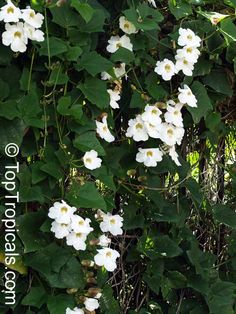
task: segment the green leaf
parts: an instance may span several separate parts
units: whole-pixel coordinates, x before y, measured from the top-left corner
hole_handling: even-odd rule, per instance
[[[233,309],[233,305],[235,300],[235,292],[236,288],[235,284],[231,282],[221,281],[219,279],[219,281],[215,283],[211,286],[211,290],[207,298],[207,302],[210,310],[210,313],[219,314],[225,313],[229,314],[234,313]]]
[[[134,24],[137,29],[146,30],[148,30],[157,29],[157,25],[163,20],[163,17],[161,13],[156,9],[151,8],[148,4],[143,3],[139,5],[138,6],[136,10],[133,6],[133,8],[123,11],[127,19]]]
[[[47,85],[50,86],[63,85],[67,83],[69,79],[68,75],[64,73],[61,67],[61,65],[57,65],[59,66],[54,66],[53,71],[52,69],[48,82],[47,80]]]
[[[65,314],[66,310],[68,307],[72,309],[75,307],[75,302],[73,296],[64,294],[60,294],[56,296],[49,296],[47,304],[48,309],[50,313],[51,314]]]
[[[190,4],[189,4],[184,0],[169,0],[168,2],[169,8],[171,12],[175,17],[178,20],[182,18],[192,14],[192,8]]]
[[[81,119],[83,114],[82,105],[78,104],[72,104],[72,101],[70,96],[64,96],[60,98],[58,102],[57,110],[61,115],[66,116],[71,116],[75,118],[76,120],[80,120]]]
[[[20,117],[20,114],[18,110],[17,103],[15,100],[11,100],[4,102],[0,102],[0,116],[5,118],[9,120],[13,120],[15,118]]]
[[[113,63],[103,57],[96,52],[94,51],[92,52],[90,52],[83,55],[79,63],[79,65],[82,69],[86,69],[92,76],[95,76],[97,74],[103,72],[101,71],[106,71],[112,69],[113,65]]]
[[[58,288],[76,288],[83,289],[85,284],[84,279],[84,275],[81,267],[81,263],[73,256],[71,251],[67,248],[64,248],[53,243],[35,252],[25,255],[25,263],[32,268],[41,274],[51,287]]]
[[[24,297],[22,301],[22,305],[35,306],[33,307],[39,308],[46,302],[47,298],[47,294],[45,290],[41,287],[31,287],[30,292]]]
[[[41,203],[43,203],[44,199],[40,185],[32,186],[31,181],[31,175],[29,170],[30,169],[25,166],[23,166],[22,168],[21,166],[20,172],[18,175],[18,177],[20,181],[20,185],[19,189],[20,199],[21,202],[28,202],[32,201],[36,202],[37,201]]]
[[[108,107],[110,102],[110,98],[108,93],[107,91],[107,87],[106,83],[96,78],[87,78],[84,83],[79,83],[78,87],[82,92],[87,99],[93,104],[94,104],[101,109],[104,109]]]
[[[228,18],[221,21],[221,25],[220,30],[222,34],[223,34],[225,39],[227,43],[228,44],[232,42],[236,41],[236,27],[234,23],[232,22],[231,18]]]
[[[88,3],[80,3],[80,1],[76,0],[72,0],[71,2],[71,6],[75,8],[80,14],[86,22],[87,23],[91,20],[95,11]]]
[[[46,39],[45,41],[41,43],[41,47],[39,50],[40,57],[41,56],[46,56],[50,55],[51,57],[56,56],[57,56],[68,51],[68,47],[66,42],[58,38],[54,37],[50,37],[48,43]]]
[[[10,88],[9,90],[9,85],[0,78],[0,101],[5,99],[9,96]]]
[[[67,53],[65,55],[67,60],[72,61],[77,61],[79,57],[82,53],[82,49],[78,46],[74,46],[76,47],[69,47]]]
[[[111,59],[114,62],[123,62],[127,64],[128,64],[132,63],[135,59],[135,56],[133,52],[125,48],[121,47],[116,52],[112,54]]]
[[[15,119],[11,121],[1,118],[0,119],[0,151],[4,151],[5,150],[5,146],[10,143],[14,143],[18,145],[20,148],[23,139],[24,133],[26,127],[23,121],[18,119]]]
[[[214,218],[218,221],[233,228],[236,228],[236,217],[235,210],[225,205],[221,204],[213,206],[213,210]]]
[[[228,96],[232,96],[233,92],[233,91],[230,84],[229,77],[227,76],[227,72],[222,68],[218,69],[215,69],[210,72],[210,74],[209,74],[203,78],[203,80],[204,84],[209,86],[213,89],[219,93],[221,93]]]
[[[183,252],[182,251],[174,241],[169,238],[170,237],[166,235],[163,235],[159,236],[151,237],[147,236],[143,236],[140,240],[138,244],[138,250],[146,255],[151,259],[154,259],[158,257],[163,257],[172,258],[181,254]]]
[[[106,210],[106,202],[105,202],[103,197],[102,196],[98,191],[94,183],[88,182],[81,186],[77,185],[79,184],[74,183],[71,188],[66,197],[71,204],[79,208],[81,207],[84,208],[91,208],[102,209]]]
[[[24,252],[26,253],[33,252],[45,246],[47,242],[42,232],[39,231],[39,229],[42,224],[45,220],[46,216],[44,212],[40,211],[36,212],[34,212],[25,214],[18,217],[17,220],[18,234],[24,244]]]
[[[114,298],[112,289],[109,285],[105,285],[103,291],[102,290],[102,295],[99,301],[101,308],[102,312],[106,314],[111,313],[120,313],[119,305],[118,304],[117,300]]]
[[[67,28],[73,26],[79,26],[78,15],[69,5],[70,4],[65,3],[62,7],[55,7],[50,9],[51,12],[53,17],[52,21],[57,24],[63,27],[63,28]]]
[[[80,30],[81,32],[90,33],[94,33],[103,32],[103,27],[105,20],[106,16],[104,10],[105,9],[96,9],[91,19],[88,23],[84,22],[84,26],[82,23],[80,26]]]
[[[96,136],[96,133],[92,131],[91,131],[80,134],[76,137],[73,144],[75,145],[73,146],[84,152],[85,152],[89,151],[93,149],[97,151],[99,155],[104,156],[105,154],[105,152],[102,146]]]
[[[41,170],[46,173],[53,177],[54,178],[58,180],[62,179],[63,175],[63,174],[58,164],[54,162],[49,162],[41,166],[40,170]]]
[[[198,123],[202,117],[206,117],[207,113],[212,109],[212,104],[210,99],[207,93],[206,89],[203,84],[202,84],[198,81],[196,81],[191,85],[191,89],[194,95],[196,96],[197,100],[197,108],[194,108],[188,107],[188,110],[191,114],[195,123]]]

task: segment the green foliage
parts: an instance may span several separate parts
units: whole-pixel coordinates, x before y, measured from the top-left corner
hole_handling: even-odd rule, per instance
[[[157,9],[145,0],[114,1],[100,0],[86,0],[51,1],[32,0],[30,5],[45,16],[44,22],[45,42],[31,42],[24,54],[13,53],[9,48],[0,43],[0,137],[1,175],[5,166],[20,162],[20,171],[16,177],[16,188],[21,196],[16,211],[16,246],[20,255],[15,264],[7,267],[17,272],[16,304],[9,309],[0,297],[0,312],[20,314],[64,314],[67,307],[73,308],[82,305],[81,297],[93,283],[88,283],[88,270],[96,278],[97,284],[102,290],[99,314],[157,314],[162,313],[179,314],[236,314],[236,215],[235,112],[236,35],[235,16],[236,0],[219,1],[183,0],[156,1]],[[89,245],[89,252],[77,251],[66,245],[66,241],[53,238],[48,211],[53,203],[63,199],[94,221],[97,210],[121,214],[124,219],[124,235],[112,238],[112,247],[120,251],[121,256],[118,268],[113,274],[109,274],[102,268],[85,268],[81,261],[93,259],[96,246]],[[157,167],[148,168],[136,162],[135,158],[138,148],[159,147],[159,140],[151,139],[148,143],[137,143],[125,136],[129,121],[144,110],[145,105],[158,102],[161,107],[171,98],[177,100],[178,88],[185,84],[189,85],[198,102],[198,107],[183,109],[185,136],[182,145],[177,148],[182,166],[178,168],[167,155]],[[172,81],[164,81],[154,71],[156,61],[166,58],[173,60],[176,50],[179,26],[191,29],[202,38],[201,55],[191,77],[184,77],[180,71]],[[108,53],[106,47],[111,36],[124,35],[119,28],[119,16],[124,16],[135,25],[138,32],[129,36],[133,46],[133,51],[121,47],[113,54]],[[108,124],[116,139],[113,143],[107,143],[96,134],[95,120],[101,120],[105,112],[108,116]],[[102,167],[91,171],[85,168],[81,157],[89,150],[96,150],[102,161]],[[118,109],[112,111],[108,89],[115,87],[122,90]],[[7,143],[16,143],[20,148],[19,156],[9,159],[4,152]],[[5,269],[4,228],[1,224],[0,269],[2,277]],[[114,70],[121,62],[126,64],[126,72],[119,83]],[[210,23],[214,12],[229,15],[217,23]],[[104,70],[112,76],[108,81],[101,80],[101,74]],[[4,196],[1,200],[0,215],[4,216]],[[99,227],[96,221],[93,234],[100,236]],[[5,190],[2,183],[1,188],[2,195],[13,193]],[[13,1],[17,5],[25,6],[25,1]],[[1,7],[6,1],[0,0]]]

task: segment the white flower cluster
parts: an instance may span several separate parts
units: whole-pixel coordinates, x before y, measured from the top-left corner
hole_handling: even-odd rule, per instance
[[[61,202],[55,202],[49,210],[48,216],[52,219],[54,219],[51,226],[51,230],[54,234],[56,238],[61,239],[66,238],[67,245],[72,246],[77,250],[86,250],[86,240],[88,236],[94,229],[90,226],[91,220],[88,218],[83,218],[75,213],[77,209],[68,205],[63,199]],[[108,236],[109,232],[112,236],[122,235],[123,220],[122,216],[109,214],[99,210],[95,216],[100,221],[100,228],[103,233],[96,241],[91,241],[102,248],[97,249],[97,253],[94,257],[94,261],[96,265],[103,267],[109,272],[113,272],[117,267],[116,261],[120,256],[119,252],[109,247],[111,240]],[[86,310],[91,312],[99,308],[99,304],[98,300],[101,296],[101,293],[97,293],[93,298],[86,297],[84,301],[84,306]],[[69,308],[66,309],[66,314],[83,314],[84,310],[76,307],[72,310]]]
[[[99,304],[98,300],[101,296],[101,294],[97,294],[99,295],[93,298],[87,298],[86,296],[84,303],[85,309],[90,312],[92,312],[99,308]],[[64,314],[83,314],[86,312],[83,309],[76,307],[72,310],[69,308],[66,309],[66,313]]]
[[[130,38],[126,35],[128,34],[129,35],[134,34],[138,32],[134,24],[127,20],[125,16],[121,16],[119,20],[119,26],[120,28],[125,34],[120,37],[119,35],[113,36],[108,40],[108,46],[106,47],[107,51],[111,53],[115,53],[118,49],[122,47],[127,49],[131,51],[133,51],[133,45],[130,40]],[[119,82],[114,89],[108,89],[107,92],[109,93],[110,97],[110,105],[112,109],[118,109],[119,107],[118,101],[120,100],[121,86]],[[115,78],[119,80],[124,76],[127,78],[125,67],[125,63],[122,63],[116,67],[113,68]],[[102,72],[101,75],[102,80],[110,80],[112,79],[111,75],[106,72]]]
[[[183,119],[181,111],[182,107],[186,104],[192,107],[197,107],[197,100],[190,88],[185,84],[183,89],[179,88],[178,102],[177,103],[171,100],[166,103],[166,110],[164,114],[158,107],[158,103],[154,105],[146,105],[143,113],[138,115],[134,119],[130,119],[128,123],[128,128],[126,134],[127,137],[133,138],[134,141],[146,141],[150,138],[159,139],[168,147],[167,152],[175,163],[180,166],[177,153],[175,147],[181,144],[185,131],[183,125]],[[158,162],[160,162],[166,149],[154,148],[139,148],[139,151],[136,156],[136,161],[140,163],[144,163],[145,166],[150,167],[156,167]]]
[[[74,207],[72,207],[62,200],[62,202],[55,202],[49,210],[48,216],[52,219],[54,219],[51,226],[51,231],[54,232],[56,238],[61,239],[66,238],[67,245],[72,246],[77,250],[86,250],[86,240],[88,236],[94,229],[90,226],[91,220],[88,218],[84,218],[74,213],[78,210]],[[116,267],[116,259],[120,256],[118,252],[108,247],[112,241],[104,234],[103,234],[98,238],[97,244],[103,249],[98,249],[98,254],[94,258],[95,263],[99,266],[104,266],[107,271],[113,271]],[[123,232],[122,228],[123,224],[123,218],[118,215],[113,215],[110,213],[105,213],[100,210],[96,216],[103,221],[100,224],[100,228],[103,233],[110,233],[114,236],[121,235]]]
[[[0,8],[0,21],[5,22],[5,30],[2,34],[2,43],[6,46],[10,46],[11,50],[15,52],[25,52],[27,48],[28,40],[40,42],[44,41],[44,33],[38,29],[42,26],[44,17],[39,13],[35,13],[35,11],[28,6],[26,9],[21,10],[12,3],[11,0],[7,0],[7,4]],[[21,19],[24,22],[20,22]]]
[[[175,65],[170,59],[165,59],[162,61],[157,61],[155,70],[154,70],[157,74],[162,76],[163,80],[167,81],[171,80],[172,76],[176,74],[181,71],[187,76],[192,76],[194,68],[194,65],[197,61],[199,57],[200,53],[198,48],[201,44],[201,38],[195,34],[192,30],[180,28],[179,30],[178,45],[182,47],[181,49],[177,49],[177,53],[175,57],[176,60]]]

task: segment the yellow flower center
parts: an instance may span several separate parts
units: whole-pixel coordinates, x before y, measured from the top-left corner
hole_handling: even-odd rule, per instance
[[[190,46],[188,49],[187,47],[187,52],[190,53],[192,53],[193,50]]]
[[[114,218],[113,217],[110,221],[111,224],[115,224],[116,222]]]
[[[67,227],[69,225],[67,224],[62,223],[61,226],[63,227]]]
[[[125,26],[123,27],[128,29],[129,27],[129,23],[127,22],[123,25]]]
[[[187,95],[190,96],[192,95],[192,92],[190,91],[188,91]]]
[[[112,255],[112,253],[110,251],[106,253],[106,257],[111,257]]]
[[[147,151],[147,153],[146,153],[148,157],[152,157],[153,156],[153,152],[151,151]]]
[[[14,12],[14,8],[13,7],[9,7],[7,10],[8,15],[9,14],[12,13],[13,14]]]
[[[157,109],[154,109],[150,112],[152,112],[152,114],[157,114]]]
[[[87,158],[84,160],[88,163],[92,163],[92,162],[91,158]]]
[[[143,125],[141,123],[137,123],[135,127],[137,129],[143,129]]]
[[[174,110],[174,115],[179,115],[179,111],[177,109],[175,112]]]
[[[170,72],[171,68],[172,67],[168,64],[165,65],[165,70],[168,72]]]
[[[65,207],[63,207],[60,209],[61,213],[67,213],[68,212],[68,208],[64,206]]]
[[[117,49],[118,48],[122,47],[122,44],[118,42],[116,45]]]
[[[16,37],[21,38],[22,35],[20,31],[16,31],[14,34],[14,37],[16,38],[18,38]]]
[[[35,17],[35,13],[33,12],[34,11],[30,12],[30,17],[33,18]]]
[[[106,132],[108,131],[106,130],[108,130],[106,126],[103,126],[103,131]]]
[[[174,132],[173,133],[173,129],[169,129],[168,128],[167,133],[169,136],[173,136]]]
[[[79,238],[82,236],[82,233],[76,233],[76,237]]]
[[[77,223],[80,225],[84,225],[84,221],[82,220],[81,220]]]
[[[186,66],[188,63],[188,62],[185,58],[183,62]]]
[[[192,35],[189,34],[187,37],[187,39],[192,40],[193,39]]]

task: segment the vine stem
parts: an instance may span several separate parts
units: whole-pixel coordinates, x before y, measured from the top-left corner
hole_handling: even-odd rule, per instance
[[[35,54],[35,49],[33,49],[33,53],[31,59],[30,69],[27,88],[28,94],[30,90],[31,79],[32,77],[32,72],[34,60]]]
[[[47,14],[46,7],[44,11],[45,20],[46,36],[47,40],[47,44],[48,60],[48,65],[50,69],[51,66],[51,62],[50,47],[49,39],[48,26]]]

